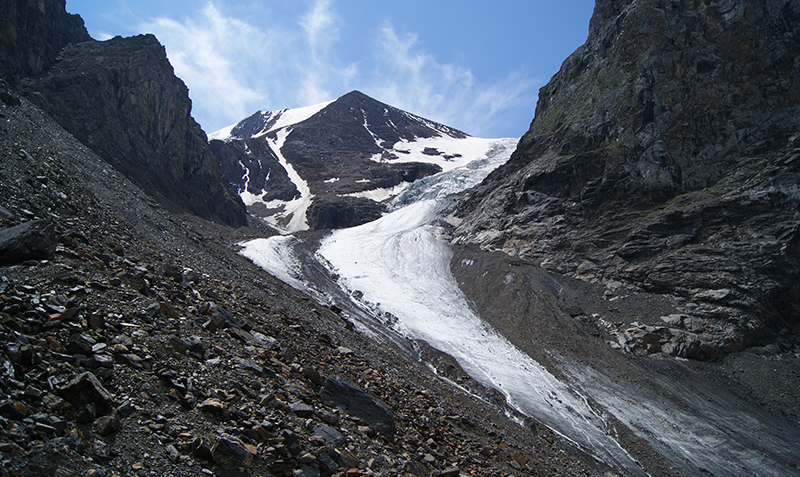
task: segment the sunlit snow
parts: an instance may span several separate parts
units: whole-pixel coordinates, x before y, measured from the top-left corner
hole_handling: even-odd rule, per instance
[[[272,131],[276,131],[283,128],[305,121],[333,102],[333,100],[310,106],[279,111],[279,117],[275,124],[274,124],[265,131],[262,131],[262,135]]]
[[[308,119],[333,102],[333,100],[301,108],[286,109],[275,111],[269,111],[261,113],[268,123],[271,120],[276,119],[275,123],[259,133],[256,137],[262,136],[269,132],[274,131],[299,123]],[[233,129],[240,123],[236,123],[225,127],[208,135],[208,140],[223,140],[230,139]]]
[[[300,193],[300,197],[290,201],[275,200],[265,204],[267,208],[283,207],[283,211],[265,218],[266,221],[282,232],[295,232],[309,229],[306,218],[306,211],[310,205],[313,198],[308,185],[299,175],[283,156],[281,150],[285,140],[290,131],[289,129],[282,129],[277,132],[277,139],[268,139],[271,147],[275,153],[281,166],[287,171],[289,178],[295,185]]]

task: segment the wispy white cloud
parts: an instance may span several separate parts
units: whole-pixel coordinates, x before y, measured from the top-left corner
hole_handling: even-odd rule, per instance
[[[302,87],[299,94],[306,104],[314,104],[332,99],[332,88],[336,88],[355,76],[357,72],[355,65],[341,65],[333,47],[339,39],[339,25],[340,20],[332,9],[330,0],[317,0],[310,9],[303,17],[300,23],[305,34],[305,42],[308,48],[307,55],[299,57],[297,70],[302,76]]]
[[[313,0],[307,4],[308,8],[294,18],[259,17],[259,24],[235,16],[213,2],[184,19],[156,18],[140,26],[142,30],[154,33],[165,46],[177,75],[186,82],[193,100],[193,115],[209,132],[240,120],[257,110],[304,106],[332,99],[352,89],[359,89],[379,100],[477,135],[489,135],[502,123],[507,111],[528,103],[532,114],[536,97],[533,81],[523,75],[513,73],[497,81],[481,81],[464,65],[441,63],[421,45],[414,33],[397,33],[389,22],[372,27],[360,25],[361,30],[372,37],[363,40],[375,46],[372,58],[353,58],[339,48],[342,20],[336,12],[334,0]]]
[[[536,81],[521,74],[510,74],[503,79],[488,83],[479,82],[471,70],[460,65],[441,63],[424,49],[414,34],[398,34],[390,23],[386,23],[381,27],[377,50],[375,54],[376,72],[369,89],[385,102],[437,121],[464,129],[468,134],[485,135],[502,121],[502,113],[510,108],[517,108],[523,103],[529,103],[532,108],[536,98],[534,87]]]
[[[158,18],[143,26],[147,31],[153,32],[166,47],[168,56],[177,74],[188,85],[193,102],[193,115],[202,122],[210,122],[212,118],[221,118],[223,123],[232,123],[252,113],[259,105],[267,102],[269,95],[262,82],[255,80],[268,66],[271,47],[275,42],[274,36],[243,21],[225,16],[214,4],[209,3],[196,16],[180,21],[168,18]]]

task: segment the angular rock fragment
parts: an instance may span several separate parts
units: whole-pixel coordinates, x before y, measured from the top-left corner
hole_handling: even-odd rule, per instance
[[[320,393],[323,403],[332,407],[336,407],[349,414],[365,421],[377,432],[387,437],[391,438],[396,430],[391,412],[382,404],[358,388],[349,383],[330,378],[325,383]]]
[[[215,462],[228,469],[235,469],[248,466],[252,463],[253,454],[249,448],[239,439],[224,432],[215,442],[211,450],[211,454]]]
[[[21,262],[28,260],[46,259],[53,255],[57,242],[54,231],[53,225],[49,222],[41,220],[34,220],[14,227],[0,230],[0,265],[7,265]]]
[[[92,404],[96,405],[101,413],[105,413],[113,407],[113,395],[104,388],[95,375],[90,372],[85,372],[74,379],[61,388],[59,392],[62,397],[73,405],[77,409],[82,408],[88,404]]]

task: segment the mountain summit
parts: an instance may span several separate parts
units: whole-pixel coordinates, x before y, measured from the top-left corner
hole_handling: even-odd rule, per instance
[[[352,91],[334,101],[304,108],[256,113],[236,124],[210,135],[211,148],[219,158],[224,176],[236,187],[252,213],[264,217],[272,224],[289,231],[349,227],[379,218],[385,207],[381,202],[397,194],[405,187],[418,179],[459,166],[474,158],[475,143],[482,141],[453,128],[417,116],[378,101],[358,91]]]

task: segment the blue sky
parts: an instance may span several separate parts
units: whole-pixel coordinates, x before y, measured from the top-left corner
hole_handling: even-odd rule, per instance
[[[258,110],[271,110],[305,106],[334,99],[355,88],[381,101],[481,137],[518,137],[526,131],[533,117],[538,91],[558,70],[564,59],[586,40],[594,0],[547,1],[543,0],[392,0],[215,0],[203,2],[183,0],[67,0],[67,12],[81,14],[91,35],[98,40],[153,32],[165,46],[176,73],[188,85],[193,103],[193,115],[209,133],[236,122]]]

